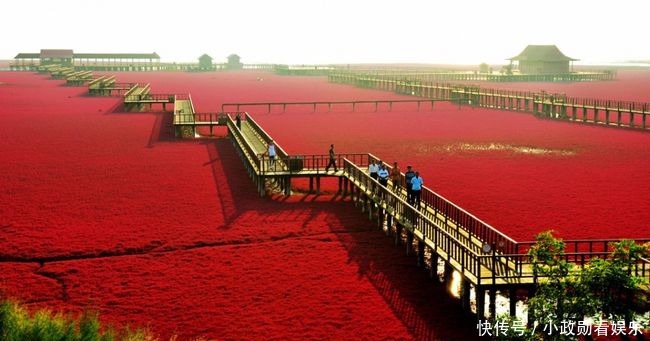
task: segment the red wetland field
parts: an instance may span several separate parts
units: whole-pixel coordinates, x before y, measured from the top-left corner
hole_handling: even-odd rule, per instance
[[[105,322],[148,327],[163,340],[178,334],[180,341],[200,337],[223,340],[477,340],[476,325],[462,314],[460,305],[427,275],[348,201],[334,194],[335,183],[326,183],[324,196],[302,194],[305,183],[297,182],[296,195],[259,198],[224,130],[218,128],[215,139],[175,140],[168,113],[123,113],[120,98],[88,97],[85,87],[68,87],[43,75],[26,72],[0,72],[0,203],[0,292],[33,308],[43,307],[77,313],[87,308],[98,311]],[[387,108],[336,106],[328,113],[326,108],[292,107],[285,112],[278,108],[244,107],[289,154],[325,154],[332,142],[340,153],[371,153],[390,163],[411,164],[423,175],[425,185],[516,240],[532,240],[537,232],[552,229],[564,239],[611,238],[650,238],[650,133],[538,119],[528,114],[436,103],[433,109],[397,103],[390,112]],[[411,98],[387,92],[329,83],[325,77],[288,77],[252,72],[188,73],[116,73],[118,82],[149,82],[153,93],[190,93],[197,112],[219,112],[223,103],[243,102],[402,99]],[[616,81],[583,83],[484,84],[490,87],[563,92],[570,96],[650,102],[650,73],[621,71]]]

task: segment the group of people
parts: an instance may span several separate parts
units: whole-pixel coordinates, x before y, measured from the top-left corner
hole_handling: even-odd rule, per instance
[[[423,180],[418,171],[413,171],[412,166],[407,166],[407,170],[404,174],[404,181],[402,181],[401,171],[397,162],[394,162],[392,168],[389,173],[387,165],[380,161],[371,160],[368,169],[370,177],[376,180],[385,187],[388,187],[388,180],[390,179],[392,184],[392,188],[395,192],[400,191],[402,187],[406,187],[407,197],[407,202],[415,207],[420,208]]]
[[[421,194],[424,182],[418,171],[414,171],[409,164],[403,178],[397,162],[394,162],[391,170],[389,171],[387,165],[380,161],[371,160],[368,169],[370,177],[378,181],[383,186],[387,188],[390,179],[393,191],[398,192],[404,187],[407,193],[407,202],[415,207],[419,209],[421,202]],[[335,172],[339,172],[336,162],[336,155],[334,149],[334,144],[331,144],[329,151],[329,162],[325,169],[326,173],[332,166]],[[268,145],[268,149],[267,154],[270,159],[270,166],[274,167],[276,154],[274,141],[272,139]]]

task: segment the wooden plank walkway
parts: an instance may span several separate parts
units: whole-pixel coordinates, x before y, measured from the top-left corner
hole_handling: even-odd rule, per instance
[[[531,288],[539,279],[534,276],[531,263],[526,254],[531,243],[518,243],[426,187],[422,190],[422,204],[416,207],[409,203],[405,189],[394,190],[392,181],[386,187],[370,177],[366,170],[369,163],[379,159],[371,154],[348,154],[336,155],[339,171],[328,171],[324,169],[329,162],[329,155],[290,155],[275,142],[277,158],[272,162],[266,153],[273,139],[247,112],[196,113],[190,95],[168,95],[158,98],[150,96],[150,85],[134,84],[124,96],[125,105],[141,105],[158,101],[174,103],[173,120],[176,136],[197,138],[197,127],[209,126],[212,135],[212,126],[225,125],[234,147],[244,162],[244,166],[255,184],[260,195],[264,195],[269,187],[278,188],[287,195],[291,194],[291,179],[298,177],[310,177],[310,192],[315,178],[319,185],[321,177],[335,177],[339,179],[339,190],[366,213],[370,219],[376,219],[378,226],[389,231],[394,227],[396,240],[401,239],[403,231],[407,234],[407,251],[417,242],[418,264],[424,264],[425,249],[429,248],[431,255],[430,271],[434,273],[438,259],[443,260],[450,271],[457,271],[463,277],[463,306],[469,306],[469,293],[464,292],[471,286],[475,287],[479,317],[484,315],[486,291],[490,293],[490,309],[494,309],[496,292],[500,290],[508,290],[513,296],[520,288]],[[615,241],[573,241],[574,252],[569,254],[567,259],[583,267],[592,257],[601,257],[611,251],[611,247]],[[376,111],[380,103],[418,103],[430,102],[432,109],[434,101],[447,99],[395,101],[269,102],[261,103],[227,103],[224,107],[232,105],[239,109],[243,106],[266,106],[270,112],[273,105],[282,105],[284,110],[289,105],[311,105],[315,111],[319,105],[327,105],[328,109],[337,104],[351,105],[374,103]],[[470,100],[475,96],[485,96],[480,90],[466,89],[451,88],[444,91],[451,91],[458,100]],[[642,259],[633,271],[644,278],[650,279],[650,261]],[[100,88],[110,77],[101,77],[90,82],[89,88]],[[235,115],[244,115],[239,127],[233,119]],[[514,315],[516,301],[511,300],[510,312]],[[545,96],[540,102],[545,105]],[[643,243],[649,240],[636,240]],[[550,104],[556,103],[551,99]]]
[[[393,76],[344,73],[328,75],[328,81],[336,83],[351,84],[359,87],[379,89],[409,95],[434,99],[444,99],[474,106],[531,113],[541,118],[561,120],[572,122],[585,123],[616,127],[645,130],[650,130],[648,122],[650,114],[650,103],[570,97],[565,95],[545,92],[517,91],[511,90],[482,88],[476,85],[453,83],[437,83],[415,79],[410,79],[405,75],[399,77]]]
[[[502,287],[507,288],[532,286],[535,280],[530,262],[526,254],[531,243],[518,243],[427,188],[423,191],[421,208],[415,208],[407,202],[405,189],[393,192],[391,181],[386,188],[370,177],[365,169],[370,161],[378,159],[370,154],[349,155],[353,161],[338,155],[339,172],[326,172],[324,168],[329,160],[327,155],[288,155],[283,151],[276,161],[283,166],[270,167],[268,158],[259,155],[266,151],[267,143],[271,138],[248,116],[240,131],[229,117],[229,130],[237,130],[228,134],[239,136],[232,142],[247,161],[251,176],[257,184],[262,196],[266,192],[265,183],[272,179],[286,187],[281,189],[288,195],[292,178],[303,177],[317,178],[331,176],[340,177],[340,189],[344,195],[350,194],[354,202],[383,226],[395,222],[461,274],[475,287]],[[611,251],[611,246],[615,241],[586,241],[575,241],[572,254],[582,253],[582,258],[576,257],[568,259],[583,267],[590,257],[600,256]],[[639,267],[643,276],[650,277],[650,264]],[[300,169],[292,169],[291,163],[297,157],[302,161]]]
[[[442,101],[450,101],[447,99],[410,99],[406,100],[362,100],[340,101],[313,101],[291,102],[260,102],[238,103],[226,103],[222,104],[222,111],[226,111],[233,108],[237,111],[241,111],[241,107],[257,107],[261,106],[267,108],[267,112],[271,112],[274,107],[281,107],[284,113],[288,107],[294,106],[310,107],[313,112],[316,112],[318,108],[327,107],[327,111],[330,112],[334,106],[346,106],[351,107],[351,111],[355,111],[359,105],[370,104],[374,105],[374,111],[377,112],[382,104],[387,105],[390,112],[393,108],[394,104],[401,104],[412,103],[417,104],[417,110],[419,111],[423,104],[433,110],[435,102]]]

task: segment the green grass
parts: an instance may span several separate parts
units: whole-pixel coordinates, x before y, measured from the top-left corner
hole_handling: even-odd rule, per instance
[[[149,331],[140,329],[132,331],[127,327],[117,332],[111,325],[102,329],[96,313],[86,312],[76,319],[70,316],[59,313],[55,314],[48,310],[39,310],[30,314],[26,309],[15,302],[3,300],[0,304],[0,340],[7,341],[124,341],[152,341],[156,340]]]

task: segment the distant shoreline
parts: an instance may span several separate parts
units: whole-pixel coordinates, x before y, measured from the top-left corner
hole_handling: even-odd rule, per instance
[[[332,64],[290,64],[293,65],[298,65],[313,66],[317,65],[342,67],[351,66],[355,67],[383,68],[397,67],[402,68],[415,67],[424,69],[429,67],[433,71],[437,69],[454,70],[465,71],[478,70],[478,64],[474,65],[470,64],[447,64],[425,63],[334,63]],[[634,70],[650,70],[650,60],[633,60],[635,61],[593,63],[579,64],[575,64],[571,67],[575,70],[600,69],[612,69],[623,70],[627,69]],[[0,60],[0,70],[9,70],[10,63],[14,60]],[[487,64],[496,69],[508,64],[504,63],[502,64]]]

